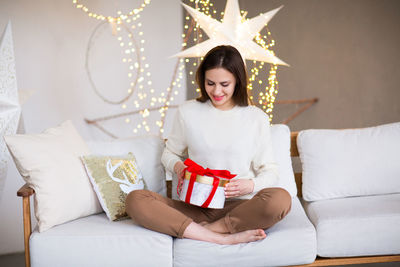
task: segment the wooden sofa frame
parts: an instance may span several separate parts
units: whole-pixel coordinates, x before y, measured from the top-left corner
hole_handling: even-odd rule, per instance
[[[296,265],[299,266],[326,266],[339,265],[362,264],[370,263],[391,262],[395,262],[400,261],[400,255],[388,255],[386,256],[377,256],[355,257],[329,258],[317,257],[313,263],[304,265]],[[17,195],[18,196],[22,197],[23,209],[24,240],[25,250],[25,263],[26,267],[30,267],[30,256],[29,243],[31,232],[31,220],[30,201],[30,197],[35,193],[33,189],[26,184],[18,190]],[[297,138],[298,132],[291,132],[291,157],[299,157],[299,153],[297,147]],[[299,197],[303,196],[302,195],[302,173],[295,173],[295,178]],[[171,197],[172,187],[171,181],[167,181],[167,191],[168,197]]]

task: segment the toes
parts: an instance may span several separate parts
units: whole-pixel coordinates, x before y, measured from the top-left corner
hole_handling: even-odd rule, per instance
[[[257,241],[262,240],[266,237],[264,236],[255,236],[254,239],[254,241]]]
[[[255,230],[257,231],[257,235],[264,236],[266,236],[265,231],[261,229],[260,229]]]
[[[257,230],[257,234],[259,238],[259,240],[262,239],[266,238],[266,233],[263,231],[265,230],[259,229]]]

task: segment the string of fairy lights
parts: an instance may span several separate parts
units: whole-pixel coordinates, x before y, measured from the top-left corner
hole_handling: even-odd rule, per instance
[[[146,63],[144,33],[140,20],[142,11],[150,4],[151,0],[144,0],[141,5],[124,14],[122,11],[117,11],[117,16],[107,16],[93,12],[90,8],[76,0],[72,0],[73,5],[84,12],[87,16],[100,21],[91,36],[87,46],[85,67],[91,86],[97,95],[106,103],[112,105],[121,105],[121,113],[85,121],[96,126],[101,130],[112,137],[116,137],[115,135],[102,127],[98,122],[116,119],[121,119],[128,124],[133,124],[132,134],[138,134],[143,131],[148,133],[152,131],[154,126],[149,119],[155,120],[156,131],[161,135],[164,131],[166,114],[170,108],[175,107],[174,101],[183,87],[182,83],[186,64],[189,80],[199,94],[200,90],[195,84],[195,71],[202,58],[192,58],[178,59],[168,87],[163,90],[155,90],[153,86],[150,64]],[[96,32],[106,24],[111,24],[112,32],[119,44],[121,51],[121,63],[128,69],[129,84],[125,95],[122,99],[116,100],[109,99],[102,94],[92,77],[89,65],[92,47],[95,41]],[[266,112],[272,121],[275,98],[278,91],[277,70],[277,65],[270,64],[269,72],[265,63],[253,61],[251,68],[248,64],[249,74],[249,96],[252,101]],[[185,16],[182,38],[182,50],[188,47],[189,42],[200,43],[204,38],[200,25],[191,18],[187,12]],[[190,4],[195,8],[208,16],[215,16],[219,14],[210,0],[189,0]],[[265,26],[266,31],[265,35],[258,34],[254,40],[265,49],[271,50],[275,43],[269,30]],[[242,19],[246,20],[247,12],[241,11]],[[261,92],[257,95],[254,93],[257,89]],[[219,12],[223,18],[224,12]],[[269,79],[264,79],[267,74]]]
[[[134,92],[135,86],[142,80],[139,80],[140,76],[140,71],[142,70],[141,65],[140,49],[132,33],[129,28],[125,24],[121,23],[116,29],[118,32],[121,31],[121,27],[126,31],[129,39],[128,45],[129,47],[123,51],[124,55],[122,61],[124,63],[128,63],[128,77],[131,79],[129,88],[127,91],[127,95],[120,100],[111,100],[103,96],[93,80],[89,65],[93,45],[96,43],[96,38],[101,29],[108,25],[108,21],[104,21],[99,24],[92,33],[89,39],[88,45],[86,51],[85,68],[91,85],[97,95],[105,102],[109,104],[122,104],[122,108],[126,108],[126,104],[123,103],[127,102]],[[122,42],[122,36],[118,35],[117,40],[121,41],[120,46],[124,47],[124,42]],[[149,68],[148,63],[144,67]]]
[[[134,20],[138,19],[141,16],[138,16],[139,13],[144,10],[145,7],[150,4],[151,0],[144,0],[140,7],[132,9],[131,11],[126,14],[122,14],[122,11],[117,11],[118,16],[106,16],[92,12],[88,7],[76,0],[73,0],[72,2],[74,6],[78,9],[80,9],[84,12],[90,17],[94,18],[98,20],[107,20],[110,22],[115,22],[119,24],[123,21],[127,20],[128,23],[130,18]]]
[[[183,73],[184,70],[183,59],[178,60],[170,85],[162,92],[157,92],[153,87],[153,83],[151,77],[150,66],[146,61],[144,43],[145,45],[144,33],[141,29],[142,25],[140,21],[140,13],[150,2],[150,0],[144,0],[140,7],[134,9],[128,13],[123,15],[121,11],[117,12],[118,16],[106,16],[92,12],[88,7],[80,3],[76,0],[72,0],[75,7],[83,11],[90,17],[101,21],[92,33],[87,46],[85,67],[91,86],[95,92],[105,103],[113,105],[121,105],[122,113],[86,121],[97,126],[109,136],[117,137],[99,125],[98,122],[114,119],[125,118],[124,122],[128,124],[133,122],[132,115],[139,115],[139,120],[133,128],[132,133],[137,134],[142,131],[149,132],[152,130],[149,121],[151,114],[158,111],[159,116],[155,123],[160,134],[164,133],[164,128],[166,113],[175,99],[182,87]],[[114,36],[119,43],[122,57],[121,62],[128,70],[127,76],[130,80],[126,96],[119,100],[111,100],[100,93],[100,90],[93,80],[89,65],[92,47],[96,40],[96,34],[107,23],[111,24]],[[134,107],[135,111],[126,111]],[[128,101],[135,94],[134,100]]]

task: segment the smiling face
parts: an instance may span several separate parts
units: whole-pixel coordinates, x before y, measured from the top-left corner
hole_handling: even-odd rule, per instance
[[[236,84],[236,79],[232,73],[223,68],[215,68],[205,71],[205,89],[214,106],[215,107],[221,110],[229,110],[235,106],[232,96],[234,92]]]

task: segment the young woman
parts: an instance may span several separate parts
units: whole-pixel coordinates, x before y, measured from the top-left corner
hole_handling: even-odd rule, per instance
[[[269,121],[268,116],[260,109],[248,104],[246,68],[240,54],[233,46],[218,46],[208,52],[197,70],[196,79],[202,93],[198,99],[185,102],[179,108],[162,157],[162,162],[169,171],[176,173],[179,180],[183,180],[185,166],[182,161],[186,155],[204,168],[227,170],[238,175],[225,186],[226,203],[223,209],[208,209],[188,204],[182,201],[166,198],[156,193],[144,190],[133,191],[127,196],[126,203],[127,212],[132,219],[146,228],[181,238],[188,238],[223,244],[235,244],[260,240],[267,237],[263,229],[270,227],[280,220],[289,212],[291,205],[291,197],[286,190],[274,187],[279,177],[273,155]]]

